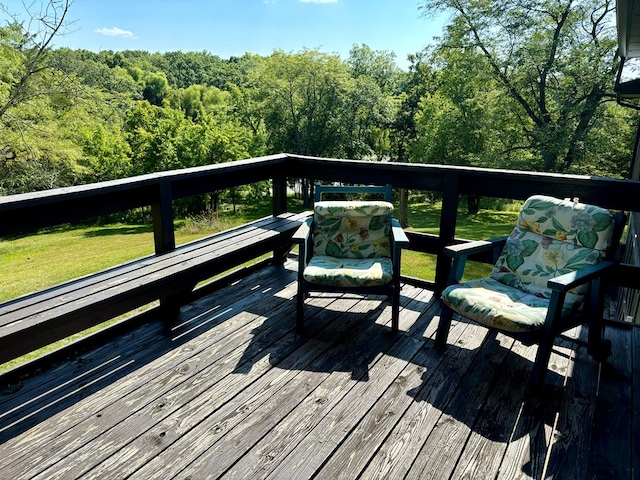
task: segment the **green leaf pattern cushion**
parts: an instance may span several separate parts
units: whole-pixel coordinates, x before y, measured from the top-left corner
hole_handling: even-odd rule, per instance
[[[610,244],[614,227],[613,216],[606,210],[599,207],[543,196],[532,196],[525,202],[518,218],[516,226],[508,238],[504,249],[494,267],[490,277],[504,284],[544,298],[550,298],[551,292],[546,286],[549,279],[596,264],[603,258]],[[584,286],[573,291],[577,294],[584,294]]]
[[[377,286],[389,283],[392,279],[392,263],[390,258],[376,258],[362,259],[340,258],[322,255],[314,255],[304,270],[303,275],[306,281],[319,284],[344,287],[354,287]]]
[[[394,207],[391,203],[380,201],[325,201],[316,203],[314,207],[313,240],[313,255],[326,255],[332,257],[360,259],[390,257],[391,215]]]
[[[524,332],[539,328],[544,324],[551,292],[546,286],[549,279],[596,264],[604,257],[606,249],[610,246],[614,228],[613,216],[604,208],[538,195],[529,198],[522,207],[517,223],[493,269],[491,277],[450,286],[443,291],[442,299],[454,311],[485,325],[513,332]],[[585,286],[567,293],[563,307],[563,316],[581,306]]]
[[[443,301],[453,310],[470,319],[487,326],[511,332],[527,332],[541,328],[544,324],[548,308],[549,300],[503,284],[491,278],[483,278],[447,287],[442,294]],[[572,313],[581,303],[583,297],[568,293],[563,306],[562,316]]]

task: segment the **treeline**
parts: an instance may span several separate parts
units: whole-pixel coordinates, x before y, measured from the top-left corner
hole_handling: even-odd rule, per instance
[[[625,177],[631,160],[637,113],[616,104],[612,91],[615,67],[615,35],[605,28],[612,15],[606,2],[567,2],[567,12],[557,11],[542,1],[536,10],[513,2],[491,2],[491,7],[442,0],[423,2],[424,12],[459,7],[441,40],[431,48],[411,56],[408,70],[399,69],[392,51],[374,51],[366,45],[354,45],[347,59],[317,50],[277,51],[266,57],[250,54],[224,59],[208,52],[101,51],[54,49],[37,41],[15,22],[0,28],[0,195],[4,195],[112,179],[170,169],[212,164],[280,152],[288,152],[341,158],[479,166]],[[496,21],[518,15],[522,17],[519,22]]]

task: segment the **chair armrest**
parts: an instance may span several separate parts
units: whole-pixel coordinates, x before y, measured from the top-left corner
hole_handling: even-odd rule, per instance
[[[447,285],[455,284],[460,282],[462,278],[466,264],[467,259],[470,255],[479,254],[486,252],[493,252],[494,262],[498,255],[500,250],[505,244],[507,237],[500,237],[487,240],[471,241],[459,244],[448,246],[444,248],[444,253],[449,257],[453,258],[453,261],[447,282]]]
[[[392,238],[395,245],[399,248],[407,248],[410,242],[405,232],[402,228],[400,224],[397,219],[392,219]]]
[[[311,227],[313,219],[311,217],[306,219],[294,233],[292,237],[292,242],[299,244],[303,244],[309,239],[311,232]]]
[[[606,260],[594,265],[550,279],[547,283],[547,287],[553,290],[561,292],[565,292],[580,285],[592,280],[597,277],[602,275],[604,271],[615,266],[618,262],[611,260]]]
[[[501,248],[506,241],[506,237],[500,237],[495,239],[471,241],[459,244],[447,246],[444,250],[445,255],[455,258],[493,250],[495,248]]]

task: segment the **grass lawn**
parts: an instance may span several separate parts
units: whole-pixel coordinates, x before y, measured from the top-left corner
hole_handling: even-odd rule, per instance
[[[512,231],[519,211],[480,210],[477,214],[469,215],[465,209],[460,209],[458,213],[456,232],[456,237],[471,240],[480,240],[507,235]],[[440,204],[410,204],[409,219],[409,226],[407,230],[437,235],[439,232]],[[436,256],[412,251],[402,253],[402,275],[434,281],[435,277]],[[476,278],[488,275],[491,270],[491,266],[474,262],[469,262],[465,271],[465,278]]]
[[[0,268],[3,278],[0,288],[0,302],[136,259],[153,253],[153,233],[151,225],[142,225],[115,223],[106,225],[92,226],[61,227],[31,235],[0,240]],[[270,214],[270,203],[239,206],[235,213],[227,206],[217,219],[199,218],[176,221],[176,244],[182,244]],[[508,234],[514,225],[517,212],[503,212],[483,210],[474,216],[460,211],[456,236],[469,239],[483,239]],[[440,205],[412,204],[409,216],[410,230],[438,234]],[[409,251],[403,253],[402,274],[433,281],[435,269],[435,256]],[[43,353],[39,351],[0,366],[0,372]],[[473,275],[485,275],[489,270],[489,266],[471,263],[469,271]],[[46,348],[51,350],[104,326],[94,328]],[[302,211],[304,207],[298,202],[292,201],[290,207],[291,211]]]

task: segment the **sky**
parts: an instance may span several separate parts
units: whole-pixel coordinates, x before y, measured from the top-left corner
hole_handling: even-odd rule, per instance
[[[247,52],[267,56],[277,49],[295,53],[305,48],[318,49],[326,53],[336,53],[346,60],[353,44],[366,44],[374,50],[394,51],[398,65],[404,68],[408,66],[407,55],[420,51],[442,32],[444,18],[430,19],[420,15],[419,0],[74,0],[67,17],[72,23],[65,34],[56,39],[54,46],[95,51],[106,50],[144,50],[149,52],[184,51],[206,51],[224,58],[242,55]],[[25,10],[25,4],[38,11],[48,0],[0,0],[8,12],[15,14],[22,20],[28,19]]]

